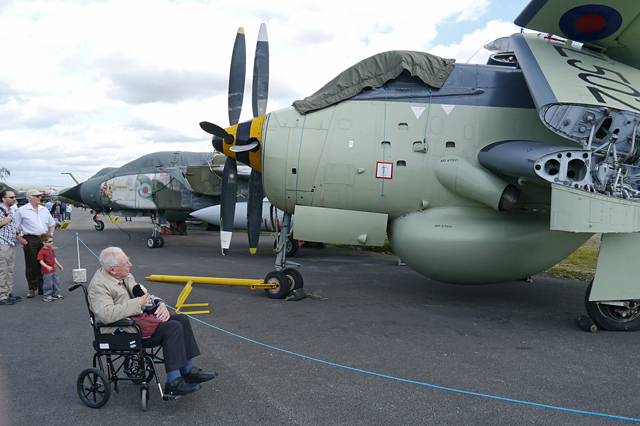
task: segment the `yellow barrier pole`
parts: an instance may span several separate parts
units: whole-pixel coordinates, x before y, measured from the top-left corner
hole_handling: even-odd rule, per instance
[[[264,283],[264,280],[250,279],[221,278],[205,277],[192,277],[182,276],[160,275],[152,275],[145,278],[151,281],[174,282],[186,282],[191,281],[198,284],[228,285],[233,286],[245,286],[250,287],[253,289],[265,289],[276,288],[277,284],[268,284]]]

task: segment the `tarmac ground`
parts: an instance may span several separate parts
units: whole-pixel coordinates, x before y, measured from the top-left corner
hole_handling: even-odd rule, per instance
[[[587,283],[540,277],[530,282],[521,281],[482,286],[457,286],[438,283],[397,264],[395,256],[331,246],[324,249],[302,249],[298,258],[308,297],[298,301],[272,300],[260,289],[195,284],[186,303],[209,303],[209,313],[191,316],[202,355],[195,359],[196,365],[220,375],[199,391],[174,401],[162,402],[155,382],[151,383],[149,411],[141,411],[139,386],[125,381],[101,409],[90,409],[80,401],[75,387],[79,373],[93,365],[92,332],[82,290],[71,292],[72,270],[78,268],[78,253],[89,280],[99,265],[95,255],[108,245],[121,246],[132,260],[131,273],[153,293],[174,305],[185,284],[147,281],[144,277],[155,274],[261,279],[274,268],[273,237],[262,236],[257,255],[250,255],[245,233],[234,233],[230,254],[221,256],[218,233],[190,225],[186,236],[166,236],[164,249],[148,249],[145,242],[151,231],[150,220],[141,218],[115,224],[107,221],[103,232],[94,231],[90,214],[75,208],[70,229],[55,232],[56,253],[65,270],[58,272],[65,299],[45,304],[41,296],[27,300],[22,249],[17,249],[13,292],[24,300],[0,309],[0,426],[27,425],[370,425],[617,425],[640,421],[640,408],[633,389],[639,389],[639,332],[584,332],[577,327],[577,318],[584,314],[583,298]],[[160,383],[164,385],[165,369],[158,365]]]

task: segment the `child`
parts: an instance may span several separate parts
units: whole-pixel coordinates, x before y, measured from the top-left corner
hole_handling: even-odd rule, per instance
[[[43,247],[39,252],[37,258],[41,265],[41,271],[43,275],[44,302],[49,302],[56,300],[63,299],[63,297],[60,293],[60,287],[56,272],[55,266],[57,265],[62,272],[63,268],[62,265],[57,261],[56,256],[52,247],[53,237],[47,233],[40,234],[40,237]]]

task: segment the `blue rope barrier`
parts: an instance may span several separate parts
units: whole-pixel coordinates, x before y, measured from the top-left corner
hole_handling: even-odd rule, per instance
[[[543,404],[502,397],[474,392],[445,387],[417,381],[409,380],[342,365],[303,355],[256,341],[209,324],[192,316],[190,318],[216,330],[241,339],[270,349],[278,351],[304,359],[343,369],[401,382],[467,395],[536,407],[578,414],[635,422],[640,423],[640,419],[627,417],[618,416],[601,413],[578,410]],[[175,310],[175,308],[167,306]]]

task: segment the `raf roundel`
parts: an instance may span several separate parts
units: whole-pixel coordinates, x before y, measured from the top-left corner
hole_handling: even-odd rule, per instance
[[[142,197],[148,197],[150,196],[152,191],[151,187],[148,183],[144,183],[140,185],[139,192]]]
[[[591,4],[576,7],[566,12],[560,19],[559,26],[564,35],[570,39],[581,42],[597,41],[610,36],[620,29],[622,22],[622,17],[618,11],[608,6]]]

